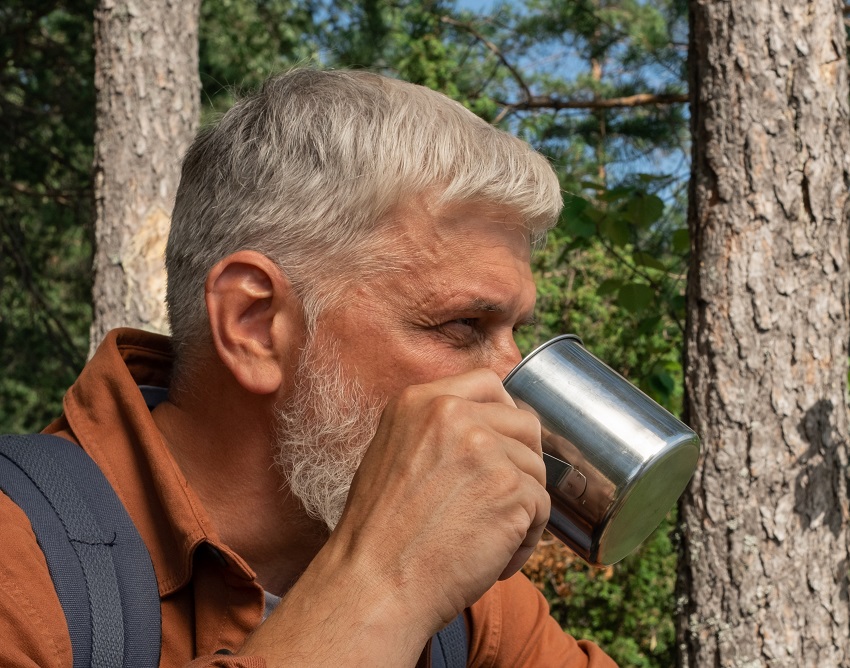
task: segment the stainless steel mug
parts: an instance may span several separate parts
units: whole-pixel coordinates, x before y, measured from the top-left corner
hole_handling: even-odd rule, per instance
[[[552,505],[548,529],[587,562],[597,566],[614,564],[630,553],[655,529],[685,489],[696,467],[700,446],[698,436],[674,416],[586,350],[576,335],[563,335],[544,344],[531,353],[507,376],[503,384],[518,406],[534,413],[542,424],[547,483]]]

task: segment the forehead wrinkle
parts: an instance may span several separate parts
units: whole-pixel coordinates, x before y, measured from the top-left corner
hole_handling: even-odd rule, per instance
[[[490,248],[502,247],[518,257],[529,260],[531,253],[531,241],[530,232],[513,209],[490,202],[459,202],[451,204],[436,204],[424,193],[395,208],[385,219],[383,231],[396,244],[402,246],[404,261],[407,266],[426,263],[436,266],[442,262],[447,248],[463,254],[469,251],[477,251],[479,247]],[[488,221],[488,226],[504,228],[511,232],[516,232],[522,240],[520,244],[503,240],[483,245],[480,235],[472,228],[467,225],[468,219],[482,216]],[[422,225],[423,217],[428,220],[428,224]]]

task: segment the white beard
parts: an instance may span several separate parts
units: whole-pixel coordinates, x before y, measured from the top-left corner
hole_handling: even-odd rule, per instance
[[[335,346],[317,345],[314,337],[305,348],[299,361],[293,394],[283,407],[277,409],[277,433],[275,462],[289,490],[302,504],[308,516],[323,521],[332,532],[343,512],[353,477],[375,433],[385,402],[367,396],[356,380],[345,376],[340,367]]]

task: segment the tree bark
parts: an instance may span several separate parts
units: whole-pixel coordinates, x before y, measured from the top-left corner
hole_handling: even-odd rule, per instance
[[[686,337],[686,382],[688,420],[704,440],[704,456],[681,506],[684,550],[679,578],[682,607],[678,621],[680,664],[686,666],[850,666],[850,637],[848,601],[848,415],[846,401],[848,362],[848,205],[850,138],[844,26],[840,0],[690,0],[693,155],[689,220],[693,251],[688,290],[689,320]]]
[[[97,116],[94,171],[96,212],[93,305],[90,352],[94,351],[106,332],[117,326],[132,326],[160,332],[166,332],[164,253],[174,196],[179,181],[180,159],[194,136],[199,117],[198,28],[200,0],[102,0],[95,14]]]

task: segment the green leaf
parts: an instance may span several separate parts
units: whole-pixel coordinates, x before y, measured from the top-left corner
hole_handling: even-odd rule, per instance
[[[574,216],[580,215],[590,204],[584,197],[570,193],[565,193],[563,197],[563,214],[571,217]]]
[[[663,263],[653,256],[648,253],[639,251],[634,253],[634,260],[637,265],[661,271],[666,271],[666,268]]]
[[[620,218],[608,216],[599,225],[601,234],[609,239],[617,246],[622,247],[628,244],[631,237],[629,223]]]
[[[636,329],[636,333],[640,335],[646,335],[655,331],[660,323],[662,319],[660,315],[653,315],[640,320]]]
[[[634,193],[634,189],[626,186],[620,186],[603,192],[598,195],[598,197],[601,201],[612,202],[627,198],[628,197],[632,197]]]
[[[671,236],[673,250],[677,253],[687,253],[690,249],[690,245],[689,230],[686,228],[682,228],[674,231]]]
[[[686,311],[687,301],[685,295],[675,295],[671,300],[671,306],[674,312],[678,313],[680,316],[684,316]]]
[[[591,205],[590,205],[583,211],[583,215],[590,220],[597,224],[601,224],[608,218],[608,214],[604,211]]]
[[[620,288],[618,296],[618,304],[630,312],[635,313],[647,308],[652,301],[654,296],[654,291],[647,285],[639,283],[629,283]]]
[[[637,227],[646,228],[656,221],[662,216],[664,209],[664,203],[660,198],[654,195],[642,194],[633,198],[627,203],[625,212]]]
[[[675,381],[671,375],[665,371],[654,372],[649,376],[648,380],[653,389],[662,394],[668,396],[675,390]]]
[[[580,238],[592,238],[597,232],[597,225],[583,215],[567,217],[564,219],[563,228],[569,235]]]
[[[601,283],[597,289],[597,294],[600,296],[604,296],[618,291],[624,283],[621,279],[606,279]]]

